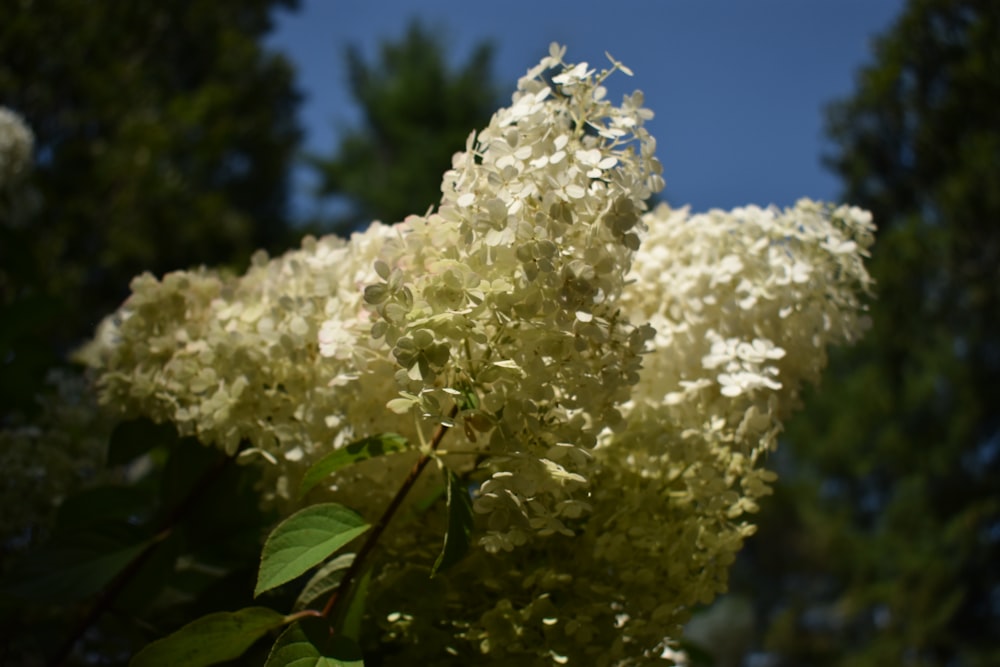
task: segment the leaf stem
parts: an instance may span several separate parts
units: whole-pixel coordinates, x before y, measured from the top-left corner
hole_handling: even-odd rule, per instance
[[[351,586],[364,567],[365,563],[395,514],[438,448],[444,436],[451,427],[441,422],[435,431],[428,448],[415,463],[397,492],[372,528],[341,581],[328,600],[322,612],[322,616],[335,620],[343,605],[347,603]],[[459,407],[456,403],[452,408],[448,416],[449,421],[456,417]]]
[[[313,609],[305,609],[285,616],[284,620],[286,624],[290,624],[304,618],[313,617],[323,617],[322,613]]]

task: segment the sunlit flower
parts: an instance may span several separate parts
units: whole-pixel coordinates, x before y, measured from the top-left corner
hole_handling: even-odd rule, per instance
[[[874,237],[869,213],[802,200],[790,210],[746,208],[695,215],[664,206],[648,212],[645,201],[664,186],[639,91],[615,106],[606,99],[605,78],[626,68],[612,59],[608,70],[563,62],[565,49],[557,45],[520,80],[511,102],[469,139],[444,176],[438,209],[391,226],[375,224],[348,240],[306,238],[301,248],[272,259],[260,253],[244,276],[235,278],[204,270],[136,278],[129,298],[85,353],[101,374],[102,399],[125,414],[144,414],[261,466],[263,500],[292,509],[302,474],[316,459],[361,437],[392,431],[408,439],[412,450],[341,469],[306,500],[331,497],[373,518],[380,514],[434,428],[451,427],[439,459],[474,489],[475,544],[462,563],[435,581],[442,596],[407,597],[407,576],[432,564],[443,527],[421,517],[383,539],[383,562],[372,579],[374,614],[389,639],[407,642],[409,662],[431,661],[459,642],[478,664],[647,664],[656,661],[694,608],[725,589],[728,568],[753,526],[748,519],[775,477],[762,466],[805,382],[817,381],[830,345],[853,341],[865,327],[863,299],[872,284],[862,262]],[[425,475],[412,498],[439,498],[439,483]]]

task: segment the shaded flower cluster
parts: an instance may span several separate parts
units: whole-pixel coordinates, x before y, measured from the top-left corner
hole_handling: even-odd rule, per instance
[[[332,449],[375,432],[412,429],[412,420],[397,417],[383,407],[394,392],[393,367],[385,352],[368,334],[371,324],[363,303],[363,285],[378,279],[373,264],[380,248],[398,231],[376,223],[365,232],[353,235],[350,243],[332,236],[317,240],[307,236],[300,249],[272,259],[258,252],[245,276],[235,277],[204,269],[172,273],[159,280],[146,273],[132,281],[132,295],[120,311],[104,321],[95,339],[77,355],[102,372],[99,383],[103,402],[118,409],[123,417],[143,416],[176,425],[181,435],[195,437],[245,461],[264,461],[264,498],[279,503],[297,503],[297,485],[306,466]],[[373,514],[393,489],[373,486],[368,478],[355,486],[357,507],[372,505]],[[392,474],[383,467],[370,470],[379,478]]]
[[[18,227],[27,223],[39,207],[39,197],[36,191],[27,184],[33,165],[34,134],[19,114],[0,105],[0,226]]]
[[[0,188],[5,187],[19,179],[30,170],[34,140],[34,135],[19,114],[4,107],[0,107]]]
[[[89,383],[83,377],[60,370],[50,372],[46,380],[46,391],[38,396],[38,413],[30,422],[17,415],[9,415],[0,433],[0,466],[6,478],[0,488],[0,544],[5,558],[44,541],[63,499],[76,492],[115,479],[117,472],[105,469],[106,447],[113,423],[98,407]]]

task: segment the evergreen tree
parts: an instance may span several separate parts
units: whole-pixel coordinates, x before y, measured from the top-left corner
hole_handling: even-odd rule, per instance
[[[346,57],[351,92],[363,113],[362,126],[345,131],[335,156],[312,159],[320,175],[320,194],[346,197],[351,209],[344,217],[327,223],[336,231],[345,232],[376,219],[389,223],[401,220],[410,213],[422,213],[440,200],[440,174],[451,166],[451,156],[464,148],[469,132],[486,124],[499,101],[492,75],[492,47],[488,44],[478,44],[467,62],[456,71],[449,70],[442,40],[414,20],[401,42],[383,41],[378,63],[367,63],[357,46],[348,49]]]
[[[862,71],[854,96],[830,107],[829,130],[836,148],[828,163],[845,181],[844,199],[873,211],[880,233],[871,267],[878,289],[873,327],[859,347],[836,358],[821,392],[806,399],[809,409],[790,424],[779,460],[783,475],[776,497],[764,505],[761,530],[748,551],[755,582],[750,588],[768,627],[765,645],[785,665],[984,665],[1000,663],[1000,421],[995,389],[1000,383],[1000,118],[1000,4],[986,0],[912,0],[895,26],[877,42],[875,62]]]
[[[157,274],[198,264],[242,264],[258,246],[277,250],[287,244],[287,173],[299,136],[295,115],[298,99],[289,62],[262,49],[261,39],[271,27],[271,13],[279,6],[294,6],[294,0],[81,3],[75,0],[5,3],[0,12],[0,102],[22,115],[36,136],[35,189],[40,206],[28,221],[0,220],[0,405],[28,409],[44,372],[74,345],[91,334],[98,321],[125,297],[130,277],[147,270]]]

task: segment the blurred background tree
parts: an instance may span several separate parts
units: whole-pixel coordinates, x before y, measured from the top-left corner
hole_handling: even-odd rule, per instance
[[[895,26],[876,42],[875,62],[861,72],[853,96],[830,107],[828,128],[835,147],[827,163],[844,179],[844,200],[872,210],[879,229],[871,270],[878,283],[873,328],[857,348],[835,355],[821,391],[806,397],[807,410],[791,422],[773,463],[781,471],[775,497],[764,503],[759,534],[750,541],[732,588],[756,603],[767,665],[937,665],[953,667],[1000,665],[1000,327],[1000,4],[989,0],[912,0]]]
[[[0,571],[7,575],[0,598],[0,664],[41,664],[43,656],[70,652],[69,638],[76,635],[76,661],[88,664],[124,664],[137,646],[216,605],[241,604],[227,591],[247,591],[265,522],[257,507],[252,474],[230,465],[207,482],[196,482],[217,465],[209,452],[149,424],[135,424],[111,437],[110,464],[128,464],[147,451],[148,475],[99,472],[108,443],[108,422],[93,415],[93,396],[80,394],[81,381],[64,372],[53,387],[45,382],[50,370],[65,364],[67,352],[91,336],[100,319],[119,305],[133,276],[147,270],[156,274],[200,264],[241,269],[257,247],[279,252],[297,241],[287,209],[289,175],[300,137],[294,71],[288,60],[262,47],[276,10],[295,8],[295,0],[184,0],[177,2],[80,2],[76,0],[16,0],[0,5],[0,104],[18,112],[35,133],[35,165],[29,182],[31,207],[0,208],[0,458],[5,475],[0,487]],[[130,576],[127,585],[105,601],[95,596],[133,554],[157,534],[157,547]],[[192,489],[202,491],[198,516],[170,517]],[[52,418],[68,414],[77,420],[53,424]]]
[[[142,271],[162,272],[202,264],[241,267],[255,248],[284,249],[290,242],[287,209],[289,168],[300,137],[296,114],[299,99],[290,62],[260,45],[277,7],[293,8],[296,0],[246,0],[88,3],[75,0],[21,0],[4,3],[0,13],[0,102],[21,114],[36,134],[35,188],[41,206],[27,222],[0,221],[0,424],[6,411],[30,412],[46,372],[126,296],[131,278]]]
[[[400,221],[408,214],[421,214],[440,200],[441,174],[451,167],[452,154],[463,149],[469,133],[486,125],[500,102],[492,71],[493,49],[488,43],[478,44],[462,67],[450,70],[440,31],[431,31],[414,20],[401,40],[382,42],[377,63],[366,61],[357,45],[347,49],[346,60],[351,92],[363,115],[359,127],[341,129],[341,140],[334,156],[315,156],[310,160],[320,175],[319,194],[341,198],[347,211],[320,224],[320,228],[344,234],[375,219],[388,223]]]
[[[440,176],[472,130],[485,125],[498,102],[491,74],[492,49],[480,44],[458,72],[449,70],[441,38],[414,23],[400,42],[384,42],[379,65],[369,65],[353,47],[346,61],[362,116],[361,128],[349,131],[335,156],[314,159],[323,172],[325,193],[343,195],[351,204],[350,217],[303,226],[292,222],[288,207],[289,177],[298,146],[297,95],[291,64],[261,47],[275,9],[295,7],[294,0],[83,3],[70,0],[25,1],[0,8],[0,103],[20,113],[37,136],[33,185],[38,204],[32,216],[0,218],[0,461],[12,476],[0,491],[12,511],[0,514],[0,627],[0,664],[49,657],[71,664],[124,664],[137,648],[206,613],[250,605],[261,537],[276,517],[258,510],[254,469],[222,463],[211,451],[147,421],[127,422],[109,434],[108,420],[92,420],[69,434],[49,433],[48,411],[35,408],[66,400],[45,386],[44,376],[127,295],[130,278],[145,270],[156,274],[200,264],[241,269],[255,248],[281,252],[307,231],[350,231],[358,222],[422,212],[440,199]],[[43,459],[55,450],[63,453],[64,500],[46,492],[24,493],[29,486],[54,477]],[[98,461],[81,456],[64,438],[103,442],[115,474],[93,473]],[[266,656],[253,649],[239,664],[261,664]],[[86,417],[90,400],[68,407]],[[271,599],[266,603],[290,608],[292,600]]]

